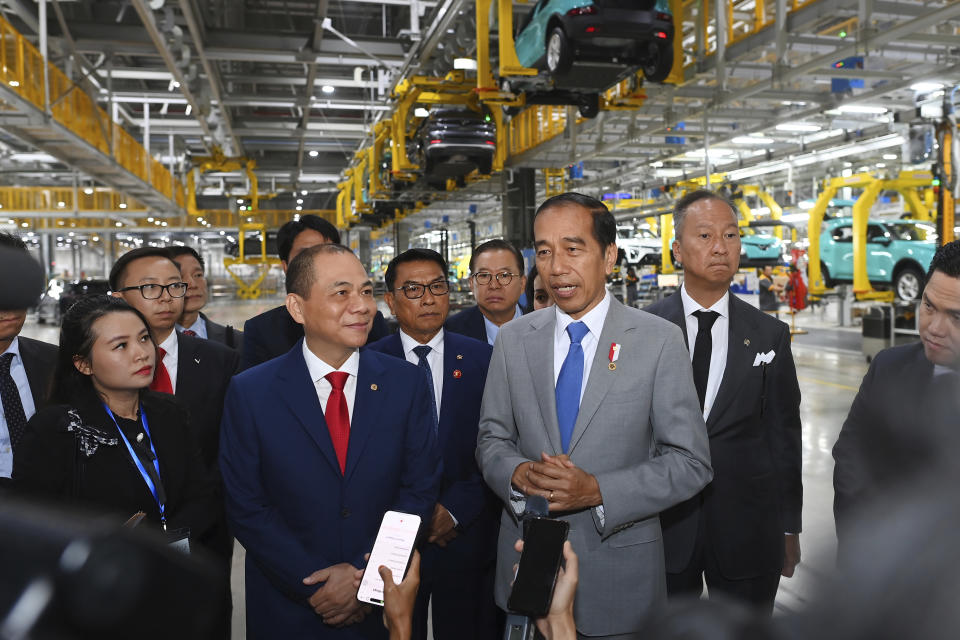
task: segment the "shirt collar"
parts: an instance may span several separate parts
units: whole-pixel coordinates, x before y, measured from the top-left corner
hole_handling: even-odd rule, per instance
[[[1,355],[9,353],[13,353],[15,357],[14,357],[13,361],[17,361],[21,358],[19,348],[19,336],[15,336],[10,345]]]
[[[680,292],[685,318],[691,315],[695,312],[705,308],[694,300],[687,292],[685,286],[681,286]],[[729,318],[729,299],[730,293],[728,291],[715,303],[706,310],[716,312],[722,317]]]
[[[959,372],[955,369],[942,365],[934,364],[933,376],[936,377],[941,375],[956,374]]]
[[[352,353],[338,370],[322,360],[311,351],[304,340],[302,344],[302,351],[311,379],[315,384],[325,377],[329,373],[335,371],[345,372],[354,377],[358,376],[359,364],[359,350],[355,349]]]
[[[578,320],[585,324],[590,332],[599,340],[610,305],[610,294],[607,290],[603,299],[592,309]],[[572,317],[562,311],[559,307],[555,305],[557,322],[556,325],[555,337],[565,334],[567,326],[575,321]]]
[[[414,348],[422,345],[407,334],[401,329],[399,333],[404,354],[407,356],[412,353]],[[443,351],[444,332],[442,328],[438,332],[426,345],[438,353],[442,356]]]
[[[177,359],[178,351],[178,342],[177,331],[175,330],[170,332],[170,335],[162,342],[158,346],[163,349],[168,356],[172,357],[174,361]]]
[[[179,331],[190,330],[199,335],[199,334],[203,333],[203,329],[205,326],[205,321],[202,315],[198,314],[196,321],[189,327],[184,327],[178,323],[175,328]]]

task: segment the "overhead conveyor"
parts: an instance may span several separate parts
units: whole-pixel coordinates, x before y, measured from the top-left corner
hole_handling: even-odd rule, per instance
[[[0,113],[0,126],[6,132],[34,148],[47,153],[69,166],[135,199],[160,215],[177,215],[183,212],[185,201],[185,190],[165,166],[153,158],[143,145],[119,125],[83,90],[52,64],[6,20],[0,17],[0,101],[3,107]]]

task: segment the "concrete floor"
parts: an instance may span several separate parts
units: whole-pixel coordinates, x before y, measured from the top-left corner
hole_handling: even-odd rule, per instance
[[[822,581],[833,569],[836,546],[832,514],[832,446],[867,367],[865,359],[859,351],[859,328],[838,328],[835,322],[836,315],[829,307],[825,310],[805,311],[797,315],[796,326],[810,330],[807,335],[797,337],[793,347],[802,394],[804,507],[803,512],[804,530],[801,536],[802,561],[794,578],[782,580],[776,606],[778,613],[801,609],[817,592]],[[279,297],[270,300],[223,302],[212,303],[205,311],[212,319],[242,328],[243,320],[283,302]],[[244,637],[242,584],[243,568],[242,550],[238,547],[234,563],[235,639]],[[28,322],[22,334],[51,342],[57,342],[57,329]]]

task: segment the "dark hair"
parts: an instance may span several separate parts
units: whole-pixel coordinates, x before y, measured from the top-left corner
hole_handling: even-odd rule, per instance
[[[173,258],[168,248],[159,247],[142,247],[131,250],[118,258],[112,267],[109,276],[109,286],[112,291],[117,291],[121,286],[125,272],[130,263],[142,258],[153,257],[159,257],[169,259],[180,271],[180,266]]]
[[[169,248],[168,251],[172,259],[176,262],[178,257],[185,255],[190,255],[196,259],[205,272],[205,262],[201,255],[193,248],[185,245],[181,246],[177,245]]]
[[[286,274],[286,286],[287,292],[296,294],[304,298],[308,298],[317,276],[314,265],[316,256],[325,253],[345,254],[355,255],[349,248],[339,244],[328,243],[310,247],[298,254],[289,265]]]
[[[955,241],[945,244],[937,249],[932,259],[927,275],[927,283],[935,271],[939,271],[953,278],[960,278],[960,239]]]
[[[535,263],[528,272],[525,290],[526,305],[523,311],[525,313],[529,313],[533,311],[534,307],[535,287],[534,282],[539,273]]]
[[[680,237],[682,229],[689,207],[695,203],[702,200],[711,199],[724,203],[730,208],[735,221],[739,218],[737,208],[731,200],[721,194],[705,189],[698,189],[687,194],[674,204],[673,221],[676,239]]]
[[[278,254],[281,261],[289,263],[289,256],[296,238],[301,232],[310,229],[318,232],[333,244],[339,244],[341,240],[339,232],[334,225],[325,219],[313,214],[302,215],[298,220],[291,220],[281,226],[277,233],[277,240]]]
[[[501,239],[494,239],[482,243],[475,248],[472,253],[469,264],[470,272],[474,272],[475,259],[484,253],[497,250],[505,250],[514,254],[518,267],[518,271],[522,274],[524,270],[524,260],[522,255],[518,249],[508,241]]]
[[[57,363],[51,385],[50,402],[61,404],[71,404],[95,393],[91,377],[78,371],[74,363],[74,357],[89,358],[96,336],[93,331],[95,321],[111,313],[131,313],[136,315],[149,331],[149,326],[143,315],[121,298],[104,295],[88,295],[82,297],[67,310],[62,319]]]
[[[606,206],[597,199],[573,191],[550,197],[539,206],[534,215],[534,219],[543,211],[549,208],[568,206],[577,206],[587,209],[593,217],[593,236],[603,249],[612,244],[616,244],[616,219]]]
[[[29,251],[24,241],[19,236],[10,233],[2,232],[0,235],[0,246],[25,251]]]
[[[437,252],[431,249],[421,248],[413,248],[401,253],[393,258],[390,262],[386,270],[384,278],[386,287],[388,291],[393,291],[396,283],[396,272],[399,265],[417,261],[423,261],[434,262],[440,267],[445,278],[447,277],[447,264],[444,258]]]

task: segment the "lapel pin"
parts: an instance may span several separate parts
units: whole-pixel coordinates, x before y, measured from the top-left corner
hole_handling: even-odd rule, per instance
[[[461,360],[463,359],[463,356],[461,354],[457,354],[456,357],[456,359]]]
[[[616,371],[616,364],[615,364],[619,357],[621,348],[621,344],[615,343],[611,343],[608,358],[609,356],[609,360],[608,369],[612,371]]]
[[[744,344],[745,346],[749,346],[750,344],[750,340],[747,338],[744,339]]]
[[[136,439],[137,442],[140,443],[143,441],[144,435],[142,432],[137,434]]]
[[[372,391],[376,391],[378,390],[378,386],[376,383],[372,383],[374,384],[371,384],[370,388]]]
[[[453,378],[458,379],[462,377],[462,371],[456,368],[453,372]]]
[[[194,358],[195,363],[199,364],[200,363],[200,359],[198,358]]]

